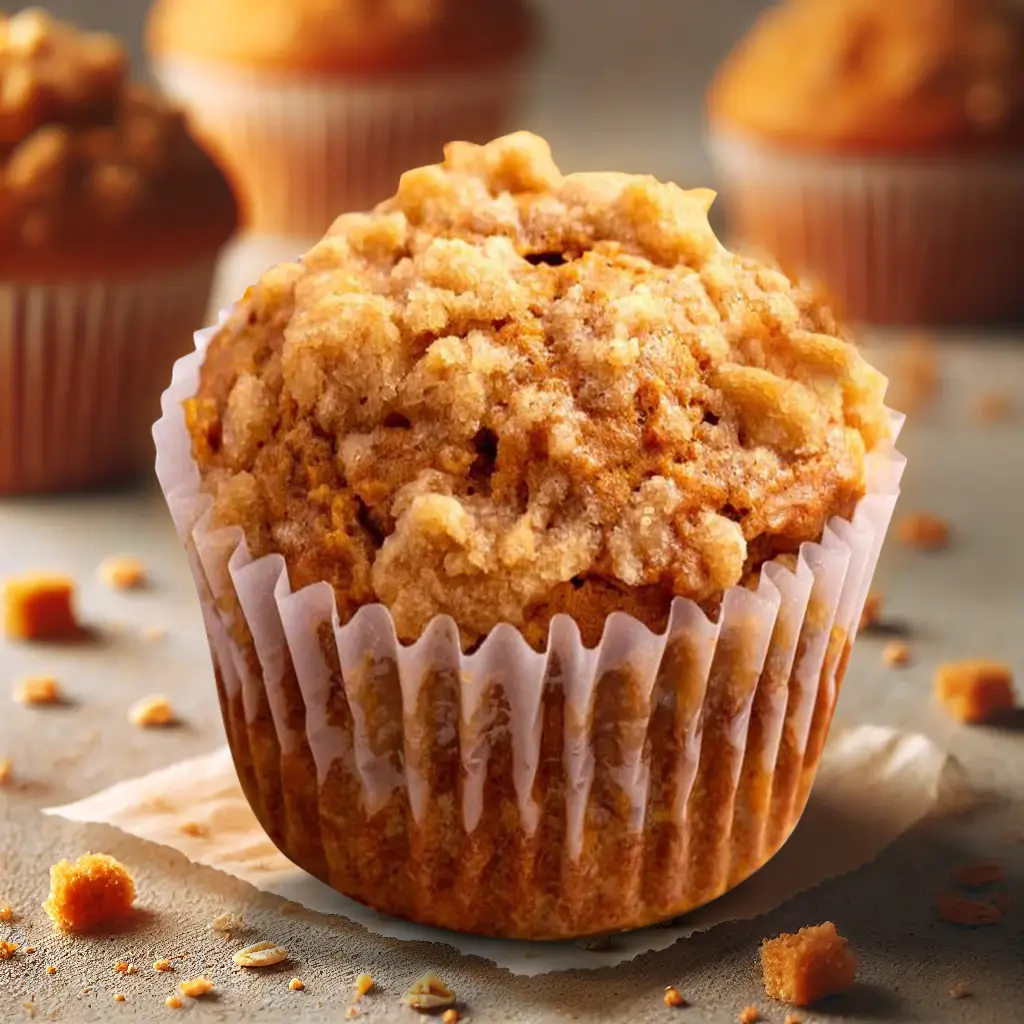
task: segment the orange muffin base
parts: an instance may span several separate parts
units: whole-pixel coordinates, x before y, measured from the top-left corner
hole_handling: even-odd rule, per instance
[[[847,316],[873,324],[934,325],[1012,321],[1024,316],[1024,290],[1020,286],[1020,241],[1024,236],[1024,156],[981,154],[942,158],[870,159],[789,152],[719,129],[708,140],[731,230],[739,246],[773,257],[788,270],[823,284]]]

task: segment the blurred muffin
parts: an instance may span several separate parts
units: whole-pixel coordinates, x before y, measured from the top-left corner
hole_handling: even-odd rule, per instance
[[[402,170],[429,161],[451,137],[483,142],[505,128],[518,96],[533,24],[522,0],[260,0],[157,0],[148,23],[148,43],[156,76],[169,93],[182,101],[229,168],[246,201],[246,225],[258,232],[318,239],[340,212],[368,208],[388,195]]]
[[[1024,8],[1008,0],[791,0],[770,10],[724,65],[710,91],[711,153],[716,159],[734,231],[744,243],[771,252],[789,268],[821,279],[851,315],[875,322],[938,323],[1012,318],[1024,312],[1018,243],[1024,235]]]
[[[216,254],[235,226],[235,204],[225,179],[190,137],[180,113],[151,92],[128,84],[125,54],[118,40],[105,34],[80,33],[33,8],[0,21],[0,493],[69,489],[114,480],[140,471],[152,459],[148,433],[169,368],[182,352],[182,337],[204,318]]]
[[[523,132],[485,145],[450,144],[443,163],[403,174],[396,196],[367,214],[345,214],[303,259],[269,270],[178,369],[157,428],[158,474],[193,562],[229,736],[244,788],[265,828],[288,855],[348,895],[390,913],[459,930],[547,939],[637,927],[699,905],[737,883],[770,858],[801,815],[899,479],[883,397],[885,385],[823,307],[778,272],[722,249],[707,223],[712,193],[619,174],[561,175],[543,141]]]

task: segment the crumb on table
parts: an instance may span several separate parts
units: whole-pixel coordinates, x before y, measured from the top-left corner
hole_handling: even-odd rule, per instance
[[[135,895],[135,887],[133,877],[125,866],[108,855],[87,853],[74,862],[63,860],[52,866],[50,872],[50,893],[43,907],[58,928],[71,931],[84,931],[106,922],[127,917],[131,914]]]
[[[299,977],[293,977],[290,981],[288,986],[291,991],[302,991],[305,987],[304,983]]]
[[[73,606],[75,588],[72,579],[61,575],[34,572],[6,579],[3,584],[2,595],[3,614],[2,618],[4,634],[14,639],[33,640],[64,639],[78,634],[79,626]]]
[[[214,932],[223,933],[228,933],[241,932],[244,928],[244,920],[239,916],[230,912],[226,912],[217,916],[211,923],[211,928]]]
[[[153,970],[159,972],[168,972],[173,970],[173,965],[166,959],[159,959],[153,963]]]
[[[129,719],[135,725],[142,728],[167,726],[175,722],[175,714],[172,706],[167,698],[161,695],[152,695],[140,699],[129,709]]]
[[[973,995],[969,987],[966,983],[961,982],[954,985],[950,990],[950,996],[954,999],[962,999]]]
[[[180,982],[179,988],[183,995],[193,998],[198,998],[211,992],[214,987],[213,983],[207,978],[202,976]]]
[[[9,960],[18,950],[18,945],[4,940],[0,940],[0,960]]]
[[[870,592],[867,596],[861,614],[859,626],[861,630],[869,629],[876,625],[880,617],[883,601],[882,595],[877,592]]]
[[[999,883],[1005,880],[1005,871],[1002,864],[998,862],[980,862],[963,866],[956,871],[954,878],[955,883],[972,889]]]
[[[114,997],[114,1002],[123,1002],[127,999],[123,993],[117,993]]]
[[[32,676],[22,679],[16,686],[13,696],[18,703],[29,706],[49,706],[60,704],[63,698],[62,688],[58,680],[51,676]]]
[[[171,1009],[179,1009],[183,1006],[182,1001],[179,996],[172,994],[165,999],[165,1006]]]
[[[783,1024],[802,1024],[802,1020],[794,1014],[787,1014]]]
[[[763,1019],[760,1011],[755,1005],[749,1005],[741,1010],[737,1018],[738,1024],[756,1024]]]
[[[828,920],[820,925],[801,928],[796,934],[784,933],[774,939],[764,939],[760,952],[764,978],[765,991],[768,996],[799,1006],[809,1005],[827,996],[845,991],[853,985],[857,962],[847,947],[847,941],[839,935],[834,924]]]
[[[357,999],[361,998],[373,989],[375,983],[371,975],[362,972],[357,978],[355,982],[355,991]]]
[[[206,826],[194,821],[187,821],[182,823],[178,826],[178,830],[181,834],[196,838],[203,838],[207,837],[209,833]]]
[[[47,965],[45,969],[46,973],[51,976],[57,974],[57,969],[55,965]]]
[[[665,987],[664,998],[664,1004],[668,1007],[681,1007],[687,1004],[680,991],[675,987],[670,985]]]
[[[1003,913],[996,904],[990,901],[963,897],[955,893],[943,893],[937,898],[936,907],[941,919],[948,922],[968,926],[978,926],[996,924],[1002,920]]]
[[[432,971],[428,971],[409,987],[400,1001],[414,1009],[423,1012],[432,1012],[452,1005],[456,1000],[456,994],[441,978]]]
[[[145,585],[147,578],[145,565],[137,558],[127,555],[116,555],[106,559],[98,566],[97,573],[99,580],[110,588],[119,590],[140,588]]]
[[[461,1018],[461,1015],[457,1008],[451,1007],[444,1011],[442,1015],[442,1024],[458,1024]]]
[[[889,667],[903,667],[910,663],[910,648],[904,641],[898,640],[894,640],[887,643],[883,649],[882,658],[885,665]]]
[[[29,945],[24,948],[24,952],[26,955],[33,954],[36,950],[34,946]]]
[[[3,786],[10,782],[13,776],[13,764],[11,758],[4,758],[0,760],[0,786]]]
[[[1013,708],[1015,701],[1012,673],[1008,665],[985,659],[971,659],[941,664],[935,672],[934,687],[935,697],[943,708],[954,718],[967,723],[983,722],[999,712]]]
[[[916,512],[908,515],[901,520],[897,528],[898,539],[905,545],[927,551],[936,551],[948,546],[950,539],[950,527],[945,520],[926,512]]]
[[[2,905],[0,908],[0,922],[9,923],[13,921],[14,915],[13,908],[9,905]]]

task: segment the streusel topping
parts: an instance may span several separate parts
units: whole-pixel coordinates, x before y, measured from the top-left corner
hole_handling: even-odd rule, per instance
[[[333,585],[343,621],[368,602],[387,604],[403,639],[413,639],[437,614],[451,614],[471,645],[501,621],[512,622],[539,646],[554,613],[569,612],[592,643],[612,610],[626,610],[656,628],[664,625],[673,597],[689,597],[713,612],[725,589],[748,579],[763,562],[819,538],[829,517],[849,514],[864,491],[865,453],[885,436],[884,380],[842,335],[830,311],[776,270],[729,253],[717,241],[706,219],[713,193],[620,174],[560,174],[543,139],[522,132],[485,145],[451,144],[442,163],[406,173],[395,196],[369,214],[345,214],[300,262],[278,266],[261,277],[210,343],[197,395],[185,404],[196,458],[220,522],[242,526],[254,555],[283,553],[294,588],[324,579]]]

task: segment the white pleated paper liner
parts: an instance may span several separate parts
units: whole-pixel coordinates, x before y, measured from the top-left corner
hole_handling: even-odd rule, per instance
[[[905,460],[889,446],[869,454],[867,492],[850,520],[832,519],[820,543],[803,545],[795,573],[769,563],[756,591],[735,587],[726,593],[717,623],[686,599],[675,601],[666,633],[658,636],[622,612],[611,615],[598,647],[586,649],[572,620],[556,616],[544,654],[533,650],[512,626],[498,626],[473,654],[463,654],[454,622],[439,616],[414,645],[400,645],[386,607],[368,605],[342,626],[326,582],[292,593],[280,555],[252,560],[240,530],[214,527],[180,404],[194,393],[210,329],[196,335],[197,351],[177,364],[156,426],[157,472],[199,589],[228,735],[242,787],[267,833],[290,859],[357,901],[409,920],[484,935],[554,939],[637,928],[700,906],[738,884],[769,859],[798,822],[817,768],[861,611],[898,492]]]
[[[485,142],[510,130],[523,87],[524,61],[519,56],[474,70],[349,78],[343,76],[275,74],[181,57],[157,59],[153,71],[164,90],[187,108],[194,124],[223,160],[247,201],[247,228],[270,235],[320,237],[341,213],[368,209],[392,194],[406,169],[438,162],[445,144],[456,139]]]
[[[967,155],[897,159],[845,157],[795,152],[766,145],[743,135],[718,130],[709,135],[708,145],[735,241],[777,258],[789,270],[808,275],[824,284],[848,316],[876,324],[934,324],[1005,322],[1024,316],[1024,296],[1020,266],[1020,241],[1024,236],[1024,155]]]

